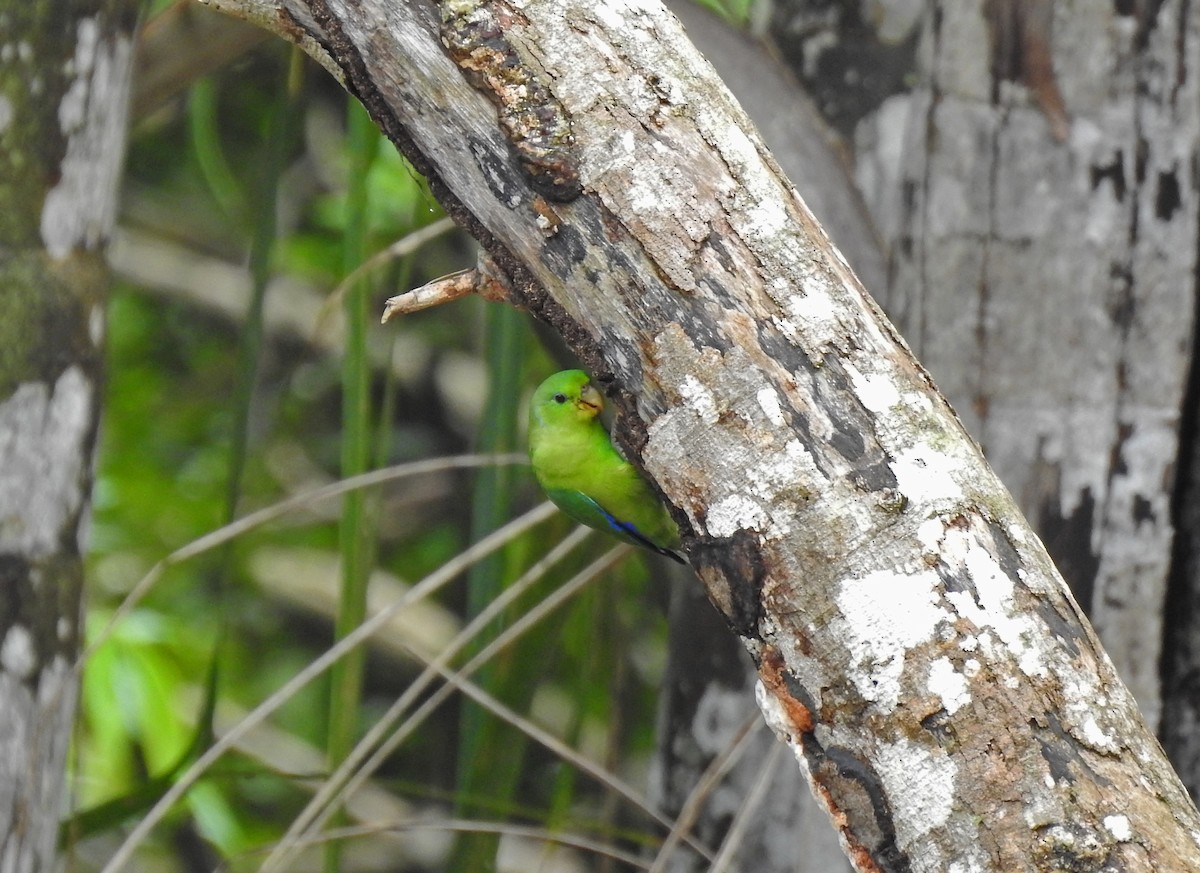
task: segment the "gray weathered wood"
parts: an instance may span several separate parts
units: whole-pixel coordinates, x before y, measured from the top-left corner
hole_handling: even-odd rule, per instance
[[[859,153],[867,194],[893,255],[893,282],[881,299],[1045,541],[1152,726],[1158,723],[1163,598],[1171,562],[1171,509],[1182,403],[1191,352],[1200,212],[1195,171],[1200,140],[1200,85],[1194,69],[1200,42],[1200,9],[1185,2],[1156,3],[1143,22],[1110,2],[1055,3],[1052,21],[1033,3],[991,4],[980,2],[934,3],[918,53],[920,86],[891,100],[860,126]],[[1042,14],[1041,29],[1018,40],[1015,57],[1048,51],[1053,67],[1040,79],[1026,71],[1007,78],[987,52],[989,34],[1021,25],[996,13],[1006,7],[1028,17]],[[1058,92],[1068,117],[1060,120],[1050,109]]]
[[[882,248],[834,135],[795,80],[772,57],[765,46],[690,0],[675,0],[667,5],[681,20],[691,41],[708,59],[752,119],[767,146],[867,287],[881,287],[886,277]],[[671,649],[660,707],[658,753],[650,787],[666,812],[674,815],[691,796],[703,774],[734,739],[754,704],[754,668],[735,638],[721,639],[717,614],[698,589],[673,593],[669,617]],[[775,767],[771,804],[744,829],[734,860],[742,868],[764,873],[831,872],[848,869],[848,864],[825,815],[807,790],[796,790],[803,777],[794,769]],[[693,831],[711,846],[720,846],[745,798],[757,780],[774,738],[763,730],[747,740],[750,746],[696,815]],[[677,850],[671,854],[670,873],[707,869],[707,861],[691,851]]]

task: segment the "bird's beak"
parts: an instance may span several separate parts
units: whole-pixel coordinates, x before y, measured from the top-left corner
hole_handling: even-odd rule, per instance
[[[580,392],[579,403],[580,407],[590,411],[593,416],[598,414],[604,409],[604,402],[602,396],[598,390],[589,383],[582,388]]]

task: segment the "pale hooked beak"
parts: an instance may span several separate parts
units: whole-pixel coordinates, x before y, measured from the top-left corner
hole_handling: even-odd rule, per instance
[[[579,399],[579,405],[590,410],[590,414],[594,416],[603,411],[604,403],[602,396],[598,390],[589,383],[581,388]]]

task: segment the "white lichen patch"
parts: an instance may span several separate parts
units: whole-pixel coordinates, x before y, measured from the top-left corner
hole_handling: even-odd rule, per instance
[[[674,493],[674,486],[694,493],[699,482],[687,472],[693,466],[711,472],[699,517],[689,506],[685,506],[696,529],[716,538],[728,538],[741,531],[753,531],[770,540],[786,536],[793,528],[797,515],[812,501],[820,498],[817,483],[823,479],[816,461],[797,437],[779,443],[772,431],[787,423],[784,405],[776,390],[751,380],[734,385],[706,383],[705,376],[712,368],[704,353],[685,367],[664,369],[658,373],[669,396],[676,393],[680,401],[650,423],[641,459],[668,493]],[[721,420],[730,428],[732,439],[721,443],[708,437]],[[675,347],[664,332],[656,345],[664,355]],[[737,362],[725,361],[724,365],[737,369]]]
[[[952,811],[958,769],[951,757],[938,749],[930,748],[902,737],[895,742],[880,746],[874,759],[876,769],[893,810],[892,820],[896,827],[897,842],[902,849],[946,824]],[[938,869],[927,865],[925,869]]]
[[[12,625],[0,646],[0,668],[17,679],[24,681],[32,677],[36,667],[37,661],[32,634],[29,629],[21,625]]]
[[[806,289],[796,287],[782,277],[773,277],[766,289],[774,301],[786,303],[786,311],[790,317],[789,325],[798,337],[799,333],[790,320],[796,320],[808,328],[815,324],[828,324],[833,322],[837,314],[838,307],[830,294],[823,293],[824,289],[818,286],[813,293],[806,293]]]
[[[607,28],[614,30],[620,28],[627,16],[629,11],[627,3],[620,0],[599,0],[592,7],[591,11],[598,23]]]
[[[785,426],[786,422],[779,399],[778,393],[772,387],[763,387],[757,394],[756,398],[760,407],[772,425],[779,427]]]
[[[991,860],[981,848],[977,847],[971,850],[972,854],[968,857],[952,861],[945,868],[946,873],[983,873],[992,867]]]
[[[132,43],[127,34],[105,35],[96,19],[82,19],[77,26],[75,55],[70,67],[73,78],[58,107],[59,124],[68,147],[59,167],[59,181],[45,196],[40,224],[42,241],[52,257],[63,257],[74,247],[93,248],[105,240],[115,221],[116,187],[123,158],[132,51]]]
[[[752,213],[757,215],[750,227],[758,226],[764,234],[773,234],[787,224],[787,217],[782,207],[781,189],[762,164],[758,147],[739,123],[740,119],[732,119],[722,111],[713,111],[697,119],[698,126],[714,133],[715,145],[735,176],[743,182],[743,189],[754,206]]]
[[[742,530],[764,531],[767,527],[768,515],[764,507],[744,494],[731,494],[720,499],[710,506],[706,518],[705,529],[709,536],[721,538],[730,537]]]
[[[935,516],[927,519],[920,524],[917,531],[917,537],[922,549],[923,555],[932,556],[938,555],[944,532],[945,526],[941,519]]]
[[[1133,835],[1131,823],[1128,817],[1122,814],[1115,814],[1104,817],[1103,822],[1104,826],[1114,838],[1120,842],[1127,842],[1133,839]]]
[[[759,238],[768,238],[778,233],[788,225],[790,217],[783,205],[777,201],[767,200],[748,210],[746,214],[747,223],[743,227],[743,233],[747,233]]]
[[[627,30],[631,33],[648,35],[648,27],[637,25],[640,19],[648,19],[647,23],[651,23],[655,14],[662,15],[662,7],[646,0],[600,0],[588,8],[595,16],[598,21],[611,30]]]
[[[943,657],[935,660],[930,664],[928,683],[930,693],[942,699],[942,705],[948,714],[952,715],[971,700],[968,680],[964,674],[957,671],[949,658]]]
[[[761,680],[756,680],[754,689],[756,702],[762,712],[764,720],[780,740],[790,745],[795,741],[792,733],[793,729],[779,700],[766,687]]]
[[[922,570],[912,573],[876,571],[859,578],[849,578],[843,581],[836,598],[844,628],[841,637],[846,640],[850,656],[849,676],[863,699],[875,702],[884,713],[893,712],[903,695],[901,680],[908,651],[914,647],[935,640],[940,623],[951,619],[950,614],[938,604],[936,594],[938,579],[933,571]]]
[[[831,295],[819,285],[799,291],[785,284],[780,288],[777,283],[768,291],[775,301],[783,304],[788,317],[777,320],[781,331],[791,340],[820,348],[831,344],[836,340],[839,333],[836,315],[837,307]]]
[[[4,133],[8,128],[12,121],[14,116],[14,109],[10,100],[4,95],[0,93],[0,134]]]
[[[863,374],[852,363],[847,362],[845,366],[859,400],[869,411],[882,415],[901,402],[901,394],[891,376],[884,374]]]
[[[726,210],[732,230],[753,254],[772,266],[765,272],[782,276],[815,276],[811,270],[806,271],[805,242],[792,222],[793,194],[763,163],[761,143],[744,128],[746,120],[737,109],[721,100],[703,104],[698,101],[692,107],[692,119],[704,140],[718,152],[734,183]]]
[[[76,692],[74,685],[72,662],[61,654],[57,654],[47,663],[43,664],[38,676],[37,700],[40,706],[47,710],[57,710],[58,716],[65,716],[69,722],[74,706],[73,697]]]
[[[962,467],[959,458],[918,444],[897,452],[890,465],[897,482],[897,488],[910,502],[918,504],[939,503],[960,503],[964,498],[963,490],[956,477]]]
[[[1032,830],[1040,829],[1060,821],[1063,814],[1061,799],[1055,791],[1040,791],[1031,790],[1026,793],[1024,804],[1020,811],[1023,820],[1028,828]]]
[[[687,732],[689,742],[694,741],[700,750],[707,755],[719,755],[727,749],[729,741],[729,725],[741,723],[745,716],[745,698],[742,688],[733,690],[718,682],[707,684],[701,698],[697,703],[691,721],[691,730]]]
[[[1097,720],[1097,713],[1107,713],[1113,711],[1109,697],[1097,682],[1096,674],[1089,671],[1073,671],[1065,677],[1062,687],[1064,702],[1063,709],[1067,717],[1065,723],[1068,730],[1074,737],[1092,749],[1104,753],[1116,753],[1120,751],[1120,743],[1115,731],[1106,728]]]
[[[89,338],[93,345],[99,347],[104,339],[105,317],[105,308],[99,304],[91,308],[88,317],[88,328]]]
[[[1036,644],[1041,638],[1040,629],[1033,617],[1019,610],[1014,599],[1014,584],[972,530],[947,529],[941,541],[943,559],[952,566],[964,569],[973,583],[974,591],[950,591],[945,595],[958,614],[980,628],[992,631],[979,635],[980,646],[986,655],[998,654],[994,647],[1002,646],[1025,674],[1032,677],[1047,675],[1046,653]]]
[[[44,383],[22,383],[7,401],[0,403],[0,550],[16,552],[35,558],[57,552],[64,528],[81,507],[85,441],[91,426],[93,388],[78,366],[65,371],[50,390]]]
[[[816,462],[798,438],[792,438],[785,443],[781,451],[760,455],[760,462],[747,468],[747,482],[752,493],[759,495],[773,503],[779,494],[797,487],[799,483],[813,480],[817,473]],[[789,505],[783,509],[792,509]]]
[[[1120,746],[1116,737],[1106,731],[1101,727],[1094,714],[1088,712],[1083,718],[1080,728],[1086,742],[1093,749],[1109,751],[1114,753],[1120,750]]]
[[[711,391],[694,376],[688,374],[679,387],[680,395],[691,409],[707,424],[714,424],[719,419],[715,401]]]
[[[744,471],[744,475],[732,481],[722,480],[716,485],[727,492],[716,497],[709,509],[704,527],[711,536],[728,537],[740,530],[756,530],[770,540],[785,536],[791,531],[804,491],[800,483],[813,481],[818,474],[814,460],[798,439],[790,439],[781,449],[773,450],[747,447],[744,454],[730,460],[731,465]]]
[[[584,145],[584,183],[594,188],[603,202],[616,213],[622,215],[627,226],[677,289],[687,292],[695,288],[695,254],[712,232],[712,223],[720,214],[720,204],[714,192],[732,186],[713,155],[703,150],[693,133],[672,128],[662,132],[665,143],[634,131],[633,150],[609,148],[602,144]],[[697,165],[695,177],[662,160],[664,150],[672,154],[691,154],[690,164]],[[710,180],[710,189],[697,190],[694,180],[698,177]],[[656,98],[651,105],[659,106]]]

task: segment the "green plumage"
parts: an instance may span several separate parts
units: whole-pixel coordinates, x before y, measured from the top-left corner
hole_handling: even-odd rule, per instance
[[[530,406],[529,434],[530,456],[534,473],[547,496],[571,518],[623,540],[684,562],[674,550],[679,544],[679,534],[677,526],[638,471],[616,451],[599,418],[604,400],[582,370],[565,370],[548,378],[537,388]]]

